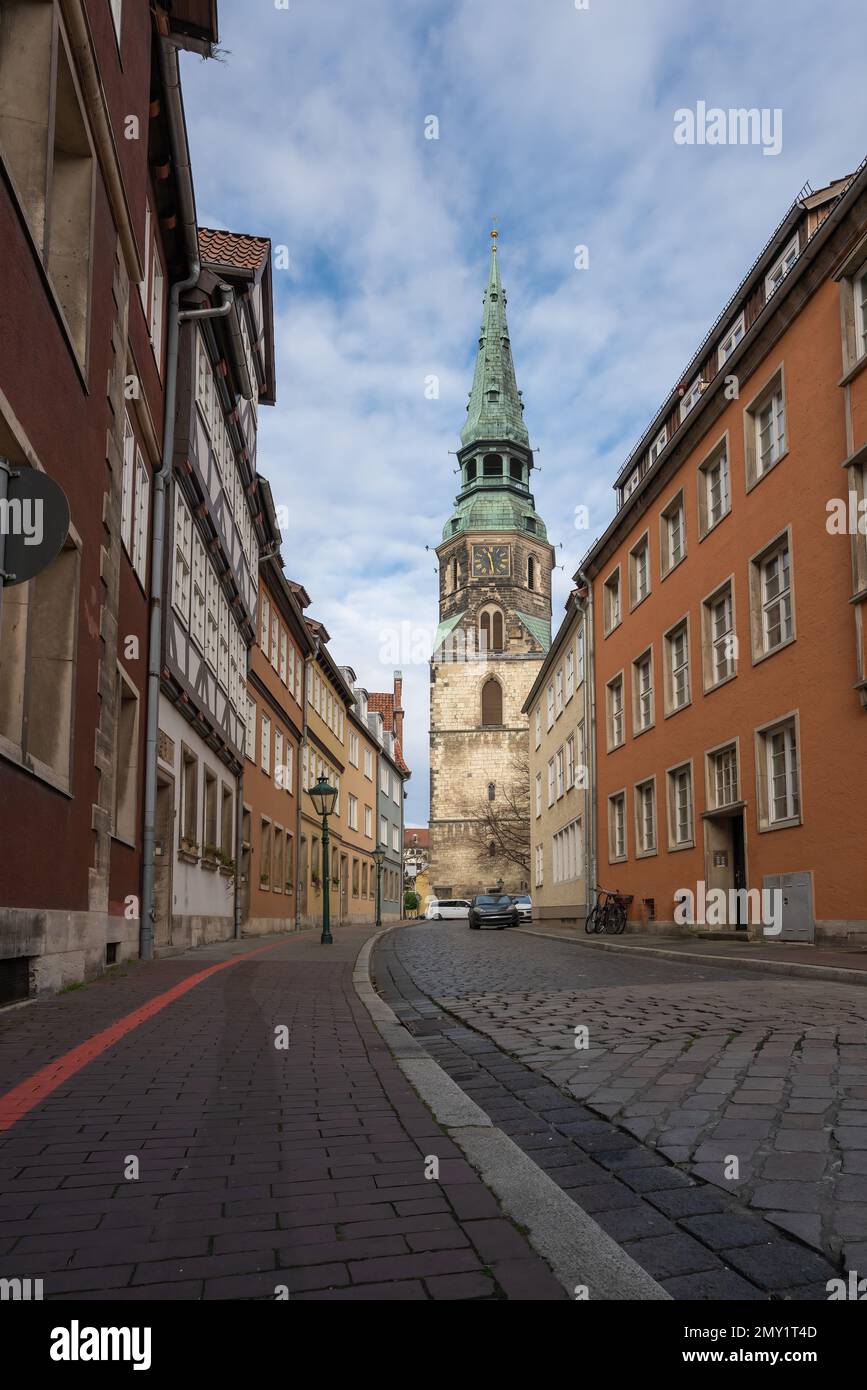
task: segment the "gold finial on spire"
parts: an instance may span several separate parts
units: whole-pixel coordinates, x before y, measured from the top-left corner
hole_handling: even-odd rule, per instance
[[[491,249],[494,254],[497,249],[497,239],[499,234],[497,228],[498,217],[494,216],[492,217],[493,227],[490,234],[491,240]]]

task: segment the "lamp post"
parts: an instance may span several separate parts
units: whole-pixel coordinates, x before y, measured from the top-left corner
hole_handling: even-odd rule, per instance
[[[380,928],[382,924],[381,917],[381,880],[382,870],[386,852],[383,846],[379,846],[373,852],[373,857],[376,865],[377,879],[376,906],[376,917],[375,926]]]
[[[330,871],[328,817],[333,813],[338,793],[336,788],[332,787],[323,775],[309,792],[316,814],[321,817],[322,825],[323,902],[323,922],[320,944],[334,944],[330,929]]]

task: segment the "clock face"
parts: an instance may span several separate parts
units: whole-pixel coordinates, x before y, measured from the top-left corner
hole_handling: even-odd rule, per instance
[[[485,544],[473,546],[473,575],[479,577],[501,577],[510,575],[510,547],[505,544]]]

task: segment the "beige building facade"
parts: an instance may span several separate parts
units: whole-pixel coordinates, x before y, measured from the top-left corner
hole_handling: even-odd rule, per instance
[[[566,614],[522,710],[529,720],[531,888],[534,920],[561,920],[567,925],[582,926],[594,896],[591,766],[592,755],[590,645],[584,591],[573,590],[566,605]]]

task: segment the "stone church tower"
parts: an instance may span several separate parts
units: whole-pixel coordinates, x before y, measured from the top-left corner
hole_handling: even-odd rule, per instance
[[[527,890],[530,874],[500,856],[493,841],[481,849],[472,836],[487,806],[505,796],[528,755],[528,725],[521,709],[551,644],[551,573],[555,557],[529,487],[534,462],[515,373],[497,257],[496,232],[492,233],[490,268],[474,378],[458,455],[462,485],[437,550],[440,577],[439,622],[431,663],[430,728],[431,753],[430,882],[438,896],[464,896],[502,886],[504,892]]]

